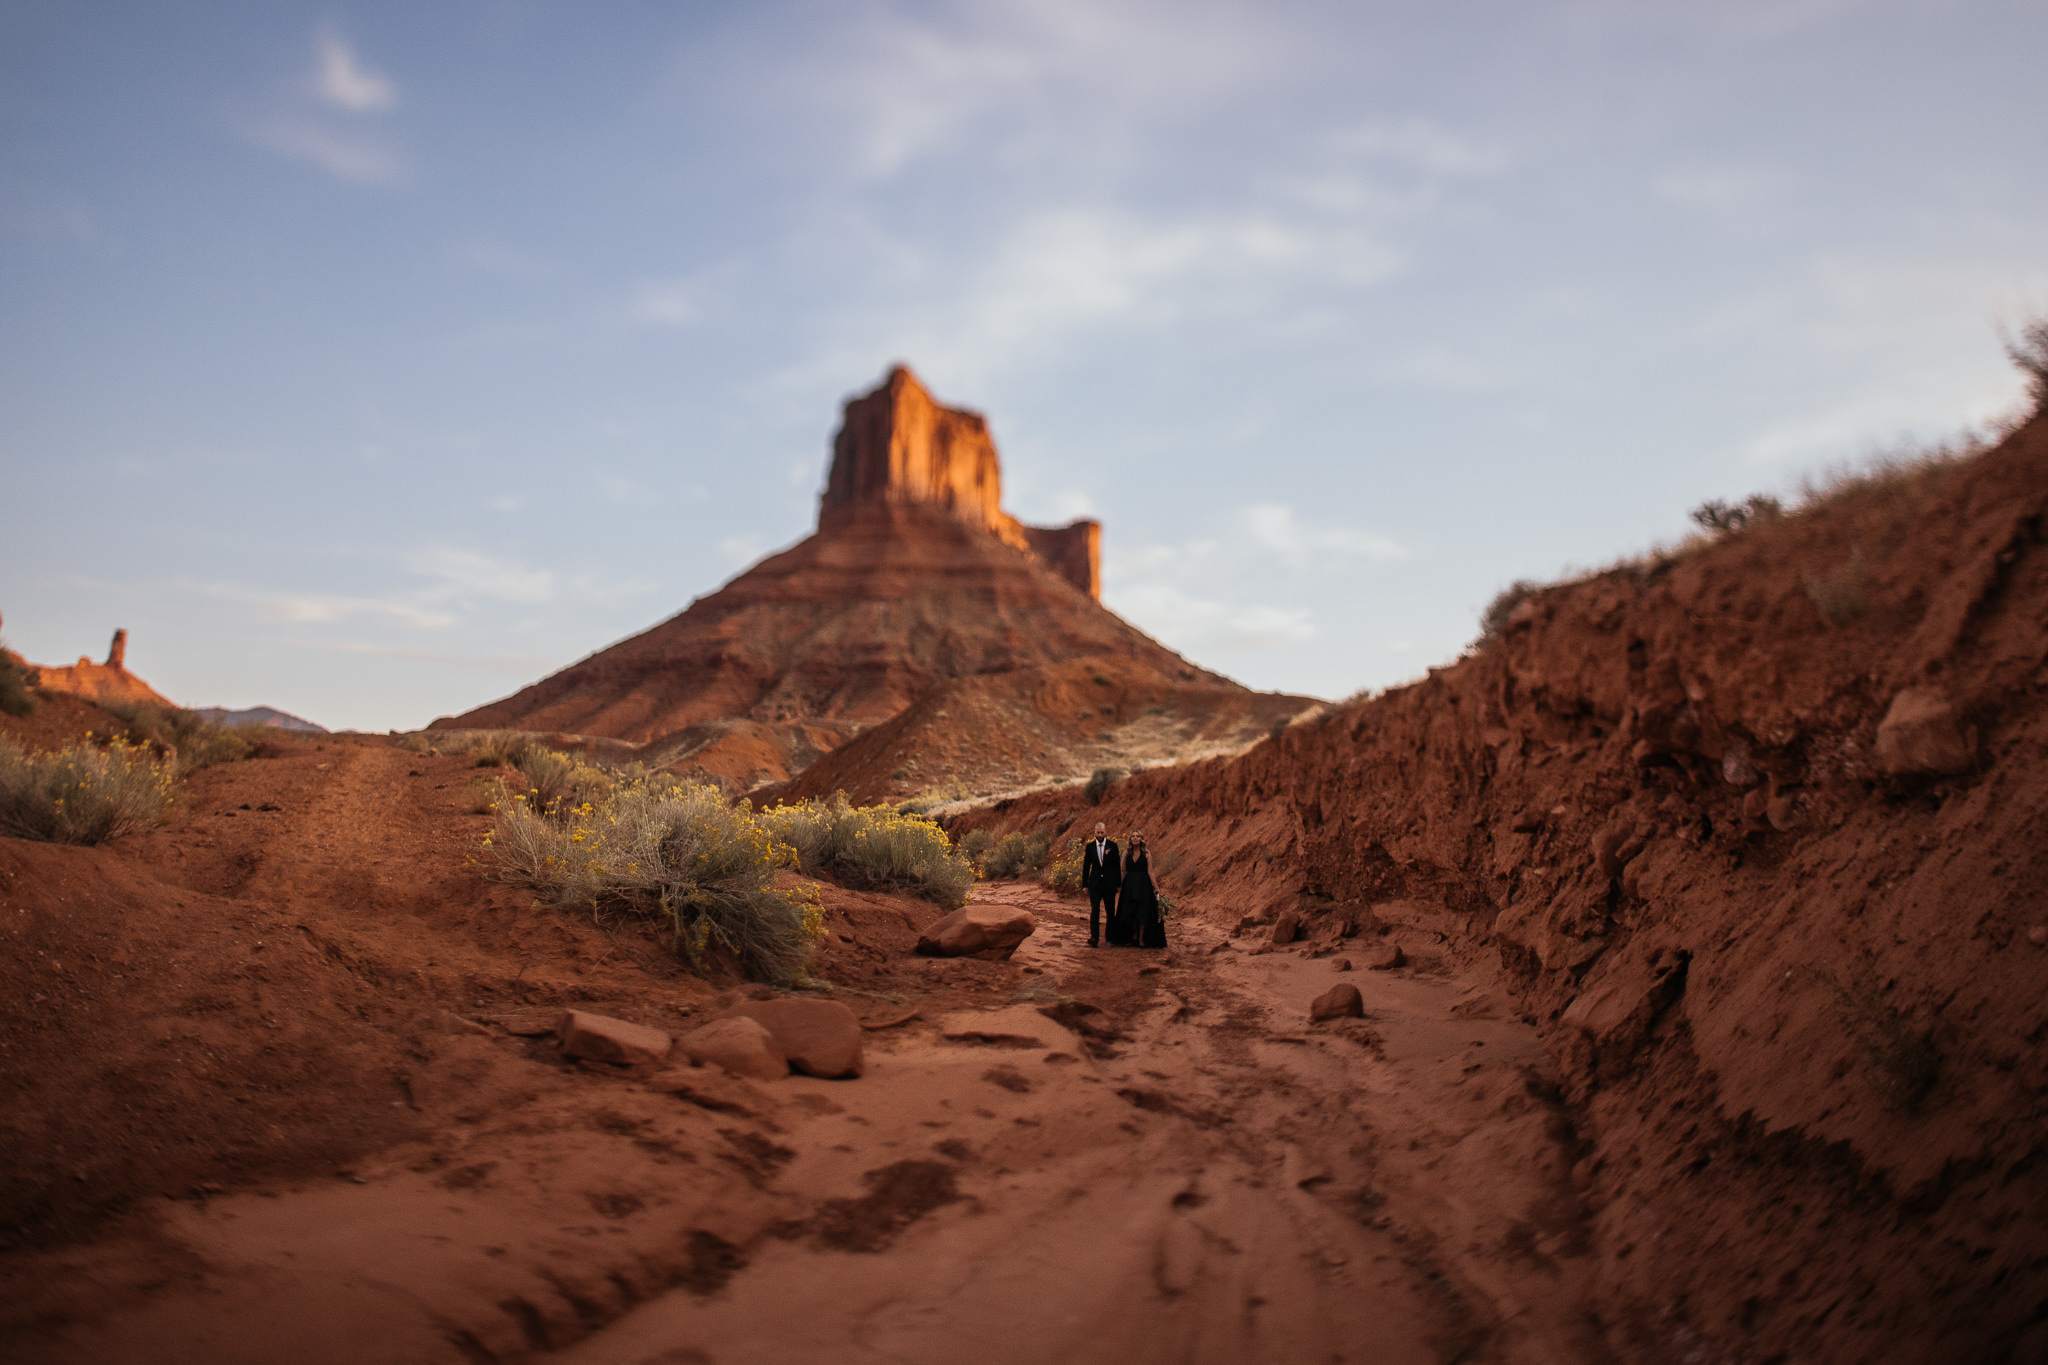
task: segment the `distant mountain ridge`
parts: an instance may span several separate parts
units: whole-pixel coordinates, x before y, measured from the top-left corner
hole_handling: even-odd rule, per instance
[[[218,707],[194,708],[193,713],[214,724],[234,727],[245,726],[262,726],[290,731],[310,733],[331,733],[327,728],[295,715],[267,706],[233,709]]]

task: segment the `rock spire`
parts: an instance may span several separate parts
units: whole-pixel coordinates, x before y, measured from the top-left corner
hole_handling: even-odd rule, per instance
[[[1086,518],[1060,528],[1027,527],[1002,510],[1000,464],[986,419],[979,413],[940,405],[906,366],[896,365],[874,391],[847,401],[821,505],[819,526],[822,531],[861,507],[914,504],[936,507],[961,522],[1041,559],[1061,577],[1099,601],[1100,523]]]

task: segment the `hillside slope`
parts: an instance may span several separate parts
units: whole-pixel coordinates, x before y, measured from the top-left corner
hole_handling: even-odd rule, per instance
[[[1097,819],[1148,832],[1194,914],[1224,923],[1297,909],[1317,946],[1365,933],[1495,966],[1498,988],[1545,1036],[1577,1129],[1576,1195],[1593,1210],[1599,1314],[1614,1345],[1629,1358],[1983,1361],[2048,1359],[2048,835],[2048,422],[2039,418],[1969,461],[1877,476],[1692,552],[1614,570],[1531,595],[1513,611],[1502,639],[1426,680],[1302,725],[1239,759],[1150,772],[1118,785],[1098,808],[1056,793],[999,804],[954,825],[1072,831]]]

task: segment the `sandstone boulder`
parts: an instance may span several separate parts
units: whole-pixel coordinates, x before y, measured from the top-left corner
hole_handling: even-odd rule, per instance
[[[1967,772],[1974,762],[1974,735],[1964,733],[1949,702],[1938,691],[1914,688],[1899,692],[1876,730],[1876,753],[1881,768],[1892,775],[1952,775]]]
[[[795,999],[744,1002],[734,1007],[730,1015],[755,1021],[771,1033],[791,1067],[810,1075],[823,1078],[859,1077],[863,1069],[863,1033],[858,1019],[849,1007],[834,1001]]]
[[[947,915],[928,928],[919,938],[915,951],[925,956],[1007,958],[1036,928],[1034,917],[1022,909],[994,904],[973,904]]]
[[[1276,947],[1292,943],[1298,935],[1300,924],[1300,917],[1297,912],[1291,910],[1283,912],[1277,917],[1271,930],[1270,943]]]
[[[650,1077],[646,1083],[650,1090],[668,1094],[711,1111],[757,1117],[766,1115],[777,1107],[766,1093],[722,1067],[714,1065],[671,1068]],[[787,1075],[785,1067],[778,1075]]]
[[[1368,970],[1382,971],[1396,969],[1406,964],[1407,960],[1405,953],[1398,943],[1389,941],[1370,948],[1366,955],[1366,965]]]
[[[790,1069],[785,1052],[774,1034],[755,1019],[741,1017],[729,1017],[715,1020],[677,1039],[679,1047],[696,1066],[717,1066],[734,1076],[767,1080],[786,1077]]]
[[[667,1058],[674,1041],[665,1031],[610,1017],[572,1009],[563,1012],[556,1029],[563,1054],[572,1057],[626,1064],[657,1063]]]
[[[1341,1018],[1363,1018],[1365,1013],[1361,994],[1357,987],[1346,982],[1333,987],[1315,999],[1310,1006],[1310,1018],[1312,1023]]]

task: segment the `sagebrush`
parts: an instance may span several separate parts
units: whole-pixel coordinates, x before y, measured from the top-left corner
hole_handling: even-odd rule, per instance
[[[1032,835],[1014,831],[1004,835],[984,856],[981,863],[984,874],[993,879],[1013,878],[1039,870],[1044,865],[1050,850],[1050,838],[1044,834]]]
[[[1117,767],[1100,767],[1095,770],[1087,780],[1083,790],[1083,795],[1090,805],[1099,804],[1111,786],[1126,776],[1125,770]]]
[[[220,725],[182,708],[169,708],[149,703],[102,702],[101,708],[123,721],[127,740],[134,745],[158,745],[174,754],[175,775],[184,776],[203,768],[244,758],[254,750],[254,742],[236,728]]]
[[[856,807],[842,791],[829,798],[776,806],[762,812],[759,819],[776,838],[794,848],[800,868],[815,875],[829,875],[850,886],[907,890],[953,910],[964,904],[975,879],[974,868],[933,821],[886,805]]]
[[[88,743],[52,753],[28,753],[9,740],[0,739],[0,832],[15,837],[70,844],[96,844],[119,835],[138,832],[160,823],[174,802],[176,790],[175,772],[170,757],[117,739],[100,748]]]
[[[546,808],[521,796],[501,802],[487,846],[504,876],[550,893],[557,904],[659,918],[668,930],[677,954],[701,970],[722,952],[752,978],[779,983],[803,982],[814,944],[823,935],[823,913],[813,887],[778,876],[796,863],[795,852],[742,802],[730,803],[714,786],[643,778],[613,788],[595,801]]]

